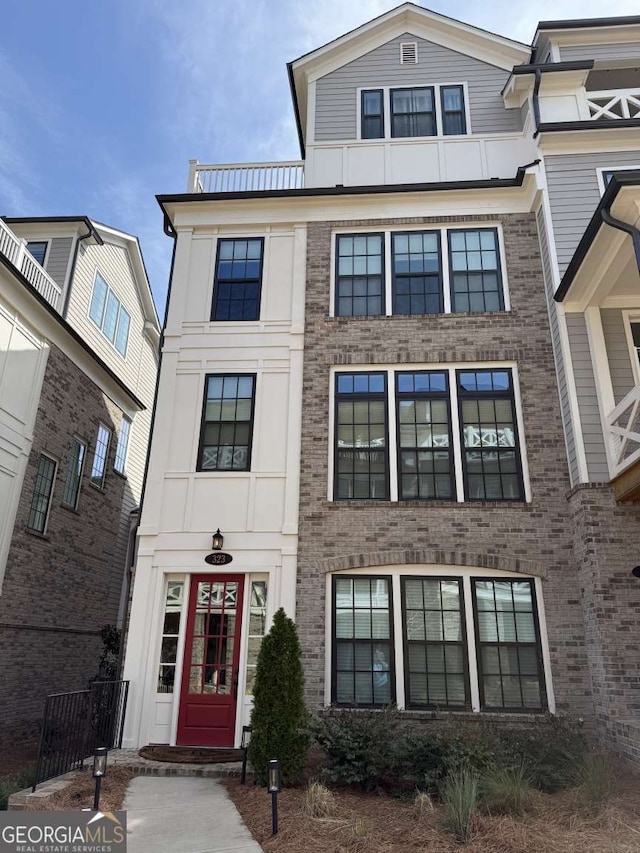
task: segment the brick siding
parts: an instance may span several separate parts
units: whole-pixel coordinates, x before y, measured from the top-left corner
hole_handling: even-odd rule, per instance
[[[420,551],[446,555],[432,562],[446,564],[449,555],[458,566],[463,553],[465,563],[526,572],[542,576],[554,688],[558,710],[591,719],[592,709],[578,576],[572,557],[569,509],[566,498],[569,481],[535,220],[532,214],[493,215],[503,226],[511,312],[479,314],[426,315],[417,317],[329,318],[329,301],[332,229],[339,226],[375,228],[487,221],[487,216],[422,218],[309,224],[308,230],[297,609],[297,618],[303,651],[309,708],[318,709],[323,703],[325,648],[325,595],[326,571],[365,565],[379,566],[389,562],[421,562],[421,558],[398,560],[399,555]],[[518,367],[532,496],[531,504],[358,501],[328,502],[329,374],[331,365],[359,365],[501,361],[515,361]]]
[[[122,413],[57,347],[50,349],[35,426],[32,448],[27,466],[0,599],[0,658],[3,673],[0,682],[0,740],[35,735],[47,693],[84,689],[89,679],[96,675],[102,646],[98,633],[102,626],[116,621],[124,568],[116,548],[121,508],[128,488],[126,479],[113,472],[117,435]],[[43,537],[26,531],[26,527],[39,457],[42,451],[59,460],[47,530]],[[61,505],[67,455],[73,435],[88,444],[77,512]],[[103,491],[90,484],[91,463],[100,421],[113,430]]]

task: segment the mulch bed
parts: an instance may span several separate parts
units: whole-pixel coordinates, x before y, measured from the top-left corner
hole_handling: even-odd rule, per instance
[[[271,801],[264,788],[248,783],[244,787],[235,779],[225,780],[226,788],[252,833],[267,853],[403,853],[409,851],[436,853],[453,853],[462,849],[468,853],[636,853],[640,850],[640,791],[637,778],[629,777],[621,787],[622,794],[599,809],[580,804],[575,791],[551,796],[540,793],[534,812],[521,818],[480,814],[475,817],[470,839],[463,848],[445,828],[443,807],[435,802],[433,810],[418,816],[411,801],[400,800],[386,794],[366,794],[349,789],[335,791],[335,811],[327,818],[311,818],[304,813],[305,788],[286,789],[279,796],[279,835],[271,837]]]
[[[165,745],[152,745],[143,747],[139,751],[139,755],[146,759],[162,762],[200,764],[212,764],[237,762],[242,760],[242,751],[238,749],[222,749],[178,747],[173,747]]]
[[[93,808],[95,781],[89,768],[78,772],[78,775],[62,790],[57,792],[43,801],[35,801],[29,804],[29,811],[73,811],[88,808]],[[126,790],[131,780],[135,774],[130,769],[112,765],[102,780],[100,799],[100,808],[103,812],[121,809]]]

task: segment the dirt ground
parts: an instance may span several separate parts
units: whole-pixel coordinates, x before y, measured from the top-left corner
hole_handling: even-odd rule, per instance
[[[531,813],[521,818],[480,814],[475,817],[469,841],[463,847],[444,829],[443,807],[435,802],[432,809],[418,816],[411,801],[399,800],[385,794],[366,794],[346,789],[335,791],[335,811],[329,818],[315,819],[303,814],[305,788],[284,790],[279,796],[279,833],[275,838],[271,836],[271,799],[264,789],[249,782],[243,787],[235,778],[224,783],[252,833],[267,853],[407,853],[413,851],[444,853],[463,850],[473,853],[640,853],[640,783],[636,776],[625,777],[620,780],[620,794],[599,809],[584,806],[575,791],[552,795],[540,794]]]

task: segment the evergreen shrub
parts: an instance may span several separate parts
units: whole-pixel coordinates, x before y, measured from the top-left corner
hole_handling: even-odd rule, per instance
[[[257,661],[256,675],[253,693],[254,703],[251,721],[252,730],[248,748],[248,760],[257,783],[267,785],[267,764],[270,759],[280,760],[282,785],[295,784],[300,778],[306,763],[309,739],[307,715],[304,700],[304,681],[301,660],[301,651],[295,624],[281,607],[275,614],[272,627],[263,639]]]

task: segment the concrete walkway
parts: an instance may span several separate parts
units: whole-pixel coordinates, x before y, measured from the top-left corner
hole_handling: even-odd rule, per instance
[[[223,786],[215,779],[174,777],[159,778],[149,777],[137,777],[132,780],[126,794],[123,807],[127,812],[127,853],[228,853],[262,853],[262,848],[253,838]]]

